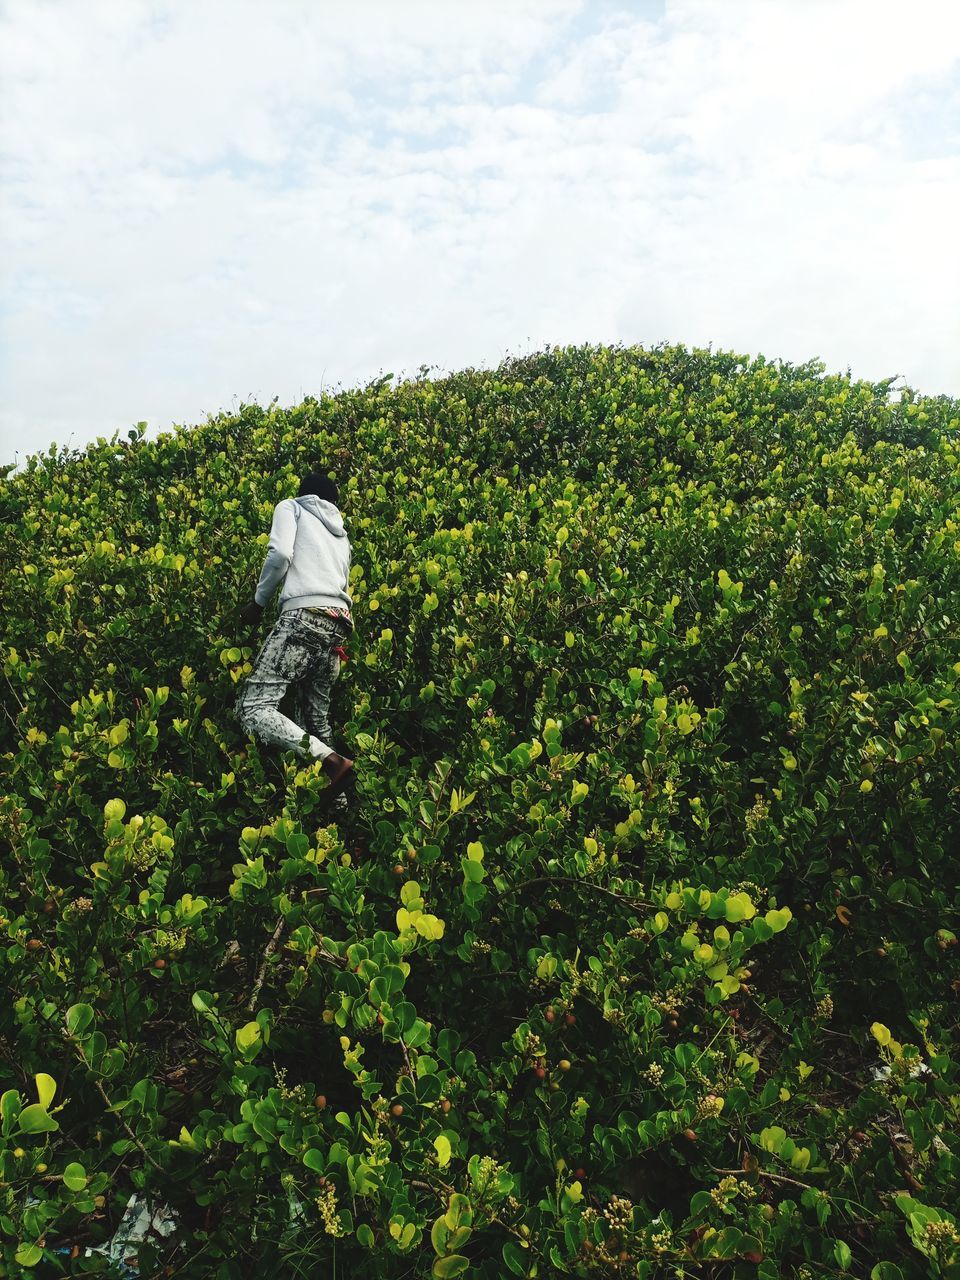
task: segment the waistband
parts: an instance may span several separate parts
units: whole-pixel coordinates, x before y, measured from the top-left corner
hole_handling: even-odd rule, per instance
[[[345,624],[349,630],[353,630],[354,624],[350,612],[345,609],[330,607],[313,606],[305,608],[305,612],[327,616],[340,623]]]

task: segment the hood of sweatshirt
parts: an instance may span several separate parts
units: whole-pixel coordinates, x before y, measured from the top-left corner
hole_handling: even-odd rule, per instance
[[[313,494],[297,497],[296,501],[303,510],[320,519],[331,534],[337,537],[346,537],[346,530],[339,509],[332,503]]]

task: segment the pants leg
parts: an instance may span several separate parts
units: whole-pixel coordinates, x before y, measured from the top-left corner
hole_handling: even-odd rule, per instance
[[[327,679],[331,661],[327,629],[305,622],[300,615],[306,611],[292,610],[281,615],[258,654],[254,667],[236,701],[235,708],[239,720],[245,730],[265,743],[294,751],[304,757],[325,758],[332,751],[325,741],[281,713],[278,707],[289,685],[295,684],[305,688],[305,683]]]
[[[326,660],[319,661],[309,674],[295,688],[294,694],[297,719],[309,733],[324,743],[330,743],[332,736],[330,709],[334,685],[340,673],[341,662],[339,656],[329,647]],[[345,814],[349,807],[347,794],[342,791],[331,802],[333,810],[339,814]],[[333,646],[341,640],[341,635],[334,625],[331,631],[329,645]]]
[[[327,662],[319,662],[316,667],[302,682],[298,690],[300,721],[310,733],[326,743],[333,736],[329,717],[334,685],[340,673],[340,658],[330,650]]]

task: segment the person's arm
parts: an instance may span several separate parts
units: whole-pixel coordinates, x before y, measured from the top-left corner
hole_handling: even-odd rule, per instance
[[[293,501],[285,500],[275,505],[268,548],[263,567],[254,595],[254,600],[262,608],[266,606],[285,576],[292,561],[297,524]]]
[[[241,620],[251,625],[259,622],[265,606],[288,571],[292,559],[297,523],[293,502],[286,500],[275,505],[267,553],[254,596],[240,611]]]

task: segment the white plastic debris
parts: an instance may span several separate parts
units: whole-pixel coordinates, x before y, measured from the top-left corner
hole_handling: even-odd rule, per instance
[[[880,1081],[887,1080],[891,1075],[891,1066],[887,1061],[871,1067],[871,1074],[874,1081]],[[918,1059],[911,1062],[908,1073],[911,1079],[915,1079],[930,1074],[930,1068]]]
[[[162,1240],[174,1233],[178,1224],[173,1211],[165,1204],[151,1205],[138,1193],[132,1193],[128,1201],[123,1216],[113,1236],[105,1244],[85,1248],[85,1257],[100,1253],[119,1266],[122,1275],[132,1280],[139,1275],[137,1260],[137,1248],[147,1240]],[[70,1254],[70,1249],[60,1249],[59,1253]]]
[[[177,1222],[172,1210],[166,1204],[151,1205],[136,1192],[130,1196],[122,1219],[114,1235],[106,1245],[100,1246],[99,1250],[112,1260],[136,1266],[136,1248],[150,1238],[165,1239],[176,1230]]]

